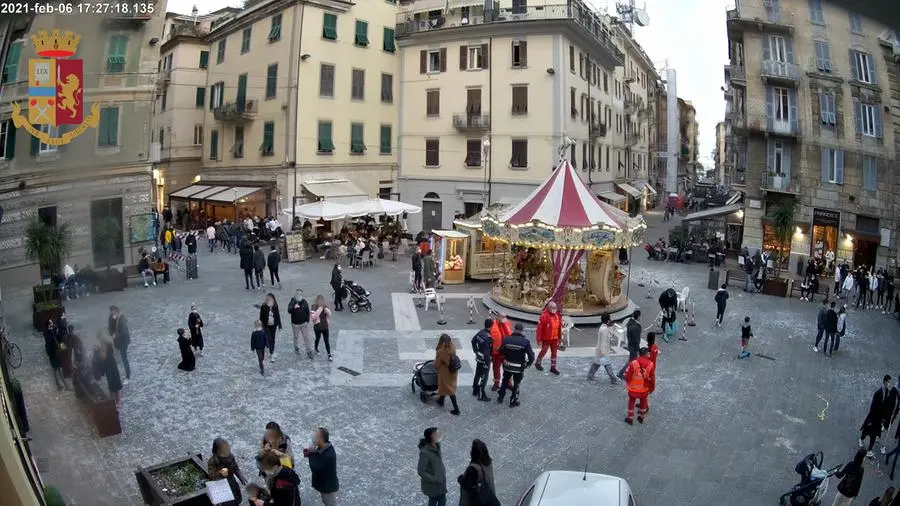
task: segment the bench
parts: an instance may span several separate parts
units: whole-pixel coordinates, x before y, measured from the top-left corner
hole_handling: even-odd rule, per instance
[[[812,298],[814,299],[816,295],[824,295],[826,300],[829,298],[831,289],[829,282],[820,282],[817,291],[814,293]],[[802,289],[802,281],[793,283],[789,297],[790,298],[795,291],[799,293]]]

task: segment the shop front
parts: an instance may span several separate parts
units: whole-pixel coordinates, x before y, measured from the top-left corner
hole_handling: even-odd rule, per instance
[[[627,212],[627,197],[621,194],[613,192],[604,192],[597,194],[598,198],[607,203],[615,207],[620,210]]]
[[[169,207],[178,217],[187,216],[190,222],[178,221],[177,226],[187,228],[192,227],[205,226],[207,221],[238,221],[248,217],[261,217],[270,215],[269,205],[271,190],[263,187],[231,186],[226,184],[220,185],[196,184],[178,190],[169,194]]]
[[[840,224],[841,213],[837,211],[815,208],[813,210],[810,256],[814,256],[818,255],[823,257],[828,252],[838,252],[837,257],[843,257],[839,254]]]
[[[874,266],[877,264],[878,248],[881,244],[881,239],[880,222],[878,218],[857,215],[855,228],[852,232],[848,232],[848,240],[852,243],[853,261],[853,266]]]
[[[627,183],[620,183],[615,186],[621,193],[627,197],[626,210],[630,215],[634,216],[640,213],[642,202],[641,202],[643,195],[642,191]]]
[[[438,268],[443,284],[460,284],[465,282],[466,266],[465,259],[468,247],[469,235],[455,230],[433,230],[431,248],[435,253],[435,259],[438,263]]]

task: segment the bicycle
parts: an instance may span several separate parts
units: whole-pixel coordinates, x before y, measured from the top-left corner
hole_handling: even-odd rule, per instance
[[[10,367],[16,369],[20,367],[22,363],[22,354],[18,345],[8,339],[6,329],[0,329],[0,351]]]

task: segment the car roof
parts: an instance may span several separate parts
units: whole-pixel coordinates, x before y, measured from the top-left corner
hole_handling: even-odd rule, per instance
[[[627,499],[626,491],[629,487],[622,478],[603,474],[568,471],[547,471],[537,478],[536,484],[543,483],[543,487],[537,486],[540,506],[619,506],[626,503],[622,501]]]

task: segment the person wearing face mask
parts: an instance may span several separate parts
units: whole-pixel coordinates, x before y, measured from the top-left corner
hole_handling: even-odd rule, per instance
[[[188,320],[188,326],[191,338],[191,344],[195,352],[199,350],[199,356],[203,356],[204,343],[201,328],[204,326],[203,321],[197,309],[196,305],[192,305]]]
[[[303,454],[308,460],[311,473],[311,487],[319,493],[325,506],[335,506],[337,493],[339,489],[339,483],[336,466],[336,452],[330,441],[329,431],[325,427],[320,427],[312,434],[312,445],[308,448],[304,449]]]
[[[561,314],[558,311],[556,302],[550,301],[541,315],[538,323],[536,335],[537,341],[541,348],[533,367],[539,371],[543,371],[541,361],[549,349],[551,356],[551,365],[550,372],[555,375],[561,374],[557,368],[557,357],[562,328]]]
[[[276,332],[282,328],[280,313],[274,294],[268,293],[266,296],[265,302],[260,308],[259,321],[262,321],[267,337],[267,343],[270,354],[270,361],[275,362],[275,344]]]
[[[335,263],[332,271],[330,284],[334,291],[334,305],[335,311],[343,311],[343,284],[342,269],[339,263]]]
[[[207,463],[209,476],[213,479],[227,479],[235,500],[219,504],[222,506],[239,506],[241,499],[241,488],[240,484],[246,484],[247,481],[240,469],[236,459],[231,452],[231,447],[228,441],[222,438],[216,438],[213,443],[212,448],[212,453]]]
[[[257,498],[252,501],[253,506],[301,506],[300,487],[300,479],[293,469],[283,466],[279,457],[273,450],[265,451],[259,461],[260,467],[266,478],[271,497],[267,500]]]
[[[288,312],[291,317],[291,323],[293,335],[293,342],[295,354],[300,354],[299,342],[299,338],[302,337],[308,359],[312,359],[313,355],[310,346],[308,330],[310,319],[310,307],[303,295],[303,290],[298,288],[288,305]]]
[[[440,442],[442,436],[436,427],[431,427],[424,430],[424,436],[418,444],[419,452],[417,471],[421,481],[421,491],[428,499],[428,506],[446,506],[446,496],[447,492],[446,479],[446,471],[442,458]]]

